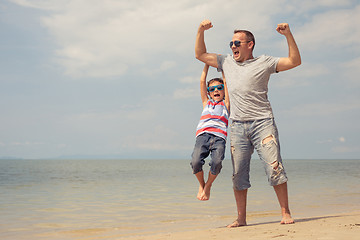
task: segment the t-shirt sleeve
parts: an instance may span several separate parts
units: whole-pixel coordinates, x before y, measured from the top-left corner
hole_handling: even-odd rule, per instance
[[[279,57],[265,56],[266,57],[266,61],[270,70],[271,75],[273,73],[277,73],[276,68],[278,63],[280,59]]]
[[[223,70],[223,64],[226,56],[224,55],[219,55],[221,54],[217,55],[217,60],[218,66],[217,70],[218,72],[222,72]]]

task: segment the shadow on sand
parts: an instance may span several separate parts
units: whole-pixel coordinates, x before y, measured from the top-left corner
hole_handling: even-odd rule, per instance
[[[328,216],[324,216],[314,217],[304,218],[294,219],[295,221],[295,225],[296,223],[307,222],[314,221],[324,219],[335,218],[344,216],[346,215],[332,215]],[[247,227],[251,226],[255,226],[271,224],[279,223],[279,225],[287,225],[285,224],[280,224],[279,221],[267,221],[269,222],[253,223],[246,225]],[[222,226],[218,228],[227,228],[227,226]]]

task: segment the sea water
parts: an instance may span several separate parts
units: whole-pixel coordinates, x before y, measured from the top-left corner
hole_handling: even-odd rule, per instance
[[[0,160],[0,240],[43,239],[119,239],[131,236],[222,227],[236,219],[236,209],[231,182],[232,168],[230,159],[224,160],[222,171],[213,184],[210,200],[204,202],[196,199],[198,184],[189,164],[189,160],[108,160],[96,159],[92,160]],[[283,160],[289,179],[288,183],[290,207],[294,218],[305,218],[360,210],[360,160]],[[248,224],[270,221],[280,221],[281,217],[278,203],[273,189],[268,185],[264,170],[259,160],[253,159],[251,165],[251,187],[248,193]],[[205,165],[203,170],[207,172],[209,168]]]

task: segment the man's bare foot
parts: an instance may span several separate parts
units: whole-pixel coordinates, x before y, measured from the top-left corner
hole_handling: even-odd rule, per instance
[[[293,218],[292,218],[290,214],[286,213],[283,215],[282,221],[281,219],[281,224],[294,224],[295,222]]]
[[[241,221],[238,219],[236,220],[231,224],[227,225],[228,228],[232,228],[244,226],[248,225],[246,223],[246,221]]]

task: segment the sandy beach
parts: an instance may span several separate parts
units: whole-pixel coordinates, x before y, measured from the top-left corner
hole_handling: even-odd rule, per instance
[[[360,240],[360,212],[354,212],[352,213],[342,214],[296,219],[296,224],[286,225],[281,225],[277,221],[252,224],[244,227],[230,229],[223,227],[193,231],[162,234],[146,236],[141,236],[125,238],[131,240],[165,240],[210,239],[226,240],[239,239],[250,239],[254,240],[275,239],[288,239],[303,240],[307,239],[316,240],[336,240],[340,239],[353,240]]]
[[[39,160],[7,161],[2,160],[0,167],[3,179],[0,185],[0,240],[163,240],[212,239],[226,240],[231,239],[333,239],[360,240],[360,223],[359,160],[315,160],[287,161],[288,171],[292,177],[290,183],[290,208],[296,223],[291,225],[280,225],[281,215],[274,191],[263,179],[261,173],[261,163],[253,164],[253,184],[248,196],[247,226],[233,229],[226,228],[235,218],[236,209],[230,180],[231,166],[226,166],[212,189],[211,200],[203,202],[196,199],[196,183],[188,168],[188,162],[183,160],[173,161],[164,160],[142,161],[123,160],[105,161],[101,160],[87,161],[84,168],[84,161]],[[144,174],[137,175],[138,170]]]

